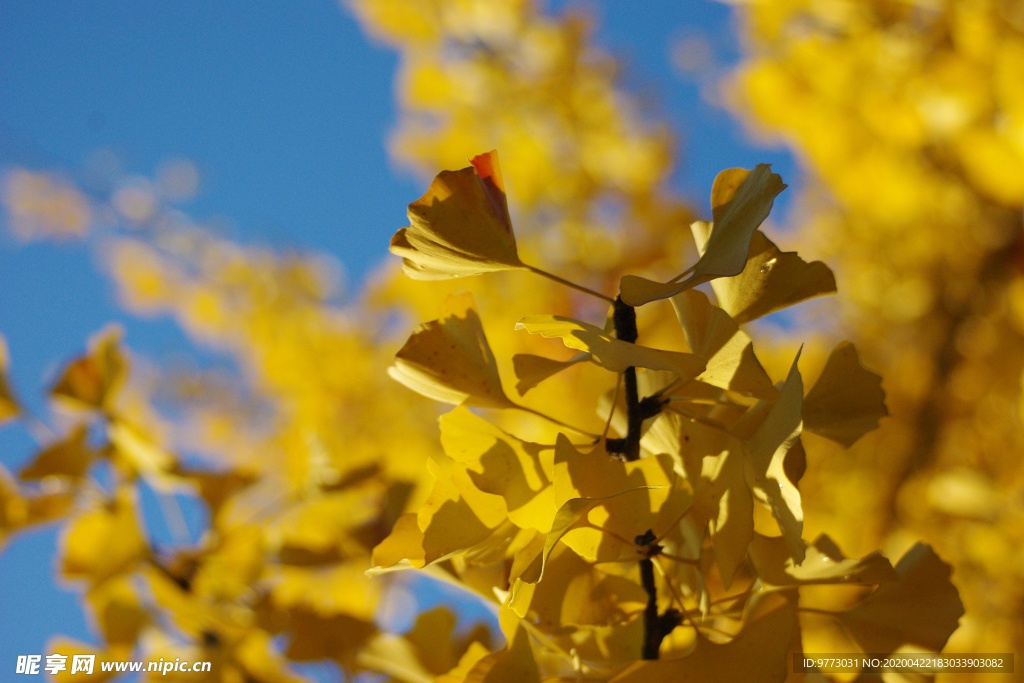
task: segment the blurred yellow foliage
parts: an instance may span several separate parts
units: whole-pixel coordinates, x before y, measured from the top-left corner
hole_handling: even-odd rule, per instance
[[[549,16],[529,0],[348,0],[366,31],[398,50],[400,121],[390,143],[393,156],[427,178],[444,168],[391,244],[417,282],[389,262],[358,297],[343,304],[332,260],[237,245],[189,222],[170,204],[195,193],[196,167],[179,159],[152,179],[126,178],[108,198],[89,198],[55,176],[17,171],[8,176],[4,197],[16,233],[30,238],[104,233],[104,258],[126,308],[143,316],[171,315],[197,344],[216,348],[235,361],[231,373],[132,365],[116,334],[103,333],[60,375],[50,397],[85,421],[47,438],[17,481],[0,470],[0,540],[34,523],[65,518],[60,567],[80,586],[108,659],[129,655],[214,661],[209,681],[291,683],[290,662],[333,660],[348,676],[370,671],[396,681],[673,680],[715,672],[723,680],[776,681],[801,641],[811,650],[941,648],[962,610],[942,557],[952,557],[968,609],[953,649],[1011,650],[1020,645],[1021,443],[1024,313],[1020,212],[1024,197],[1024,50],[1017,2],[744,1],[751,51],[730,89],[737,107],[760,129],[785,137],[828,193],[806,193],[806,240],[835,263],[859,348],[814,343],[798,357],[813,373],[738,325],[836,288],[828,267],[779,250],[759,228],[783,184],[766,166],[723,171],[712,192],[712,223],[692,223],[692,211],[667,187],[674,160],[672,135],[619,86],[617,62],[595,46],[584,15]],[[410,610],[402,567],[457,586],[496,615],[506,642],[484,625],[463,633],[447,608],[421,613],[408,633],[396,633],[387,615]],[[175,543],[155,544],[137,510],[140,490],[154,491]],[[607,306],[622,281],[641,286],[632,338]],[[644,605],[663,621],[663,663],[636,662],[652,630]],[[210,523],[193,538],[175,506],[183,495],[206,507]],[[6,354],[0,355],[0,420],[25,416],[5,378]],[[671,397],[661,414],[633,420],[639,399]],[[386,375],[432,398],[462,405],[440,419],[438,409]],[[170,398],[179,410],[175,421],[162,418],[153,403]],[[721,309],[692,287],[710,281]],[[470,281],[432,278],[488,272]],[[762,367],[752,347],[772,350]]]
[[[996,652],[1024,650],[1024,554],[1024,471],[1019,454],[1024,453],[1024,322],[1021,299],[1024,288],[1024,4],[1011,0],[967,0],[928,2],[823,0],[736,2],[749,50],[728,88],[734,109],[759,133],[787,143],[812,173],[802,203],[801,234],[835,265],[846,316],[841,324],[858,343],[868,363],[883,374],[893,419],[847,457],[831,456],[828,464],[803,483],[805,494],[831,518],[828,529],[847,529],[844,545],[858,548],[903,546],[912,537],[926,538],[956,567],[953,579],[963,592],[968,617],[949,645],[956,651]],[[836,505],[828,500],[858,501],[858,505]]]

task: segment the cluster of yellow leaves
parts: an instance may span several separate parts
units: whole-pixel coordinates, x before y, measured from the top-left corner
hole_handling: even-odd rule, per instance
[[[913,537],[927,537],[953,564],[969,615],[950,647],[960,651],[1022,651],[1024,638],[1019,606],[1024,598],[1024,512],[1020,453],[1024,452],[1024,228],[1024,6],[1009,0],[954,0],[935,2],[794,1],[737,3],[751,49],[729,88],[735,109],[757,130],[785,141],[808,166],[813,180],[805,197],[803,236],[836,264],[842,292],[847,293],[846,326],[869,362],[882,371],[895,417],[875,439],[861,445],[849,461],[837,460],[807,483],[810,498],[850,547],[903,546]],[[831,504],[838,497],[858,504],[842,507]]]
[[[335,660],[347,674],[367,670],[402,682],[558,679],[777,680],[799,631],[810,637],[842,627],[859,649],[941,648],[961,612],[947,569],[926,545],[912,547],[894,567],[877,553],[849,560],[827,536],[804,542],[804,439],[810,431],[847,446],[876,426],[885,409],[877,375],[865,371],[851,345],[838,345],[807,393],[795,363],[774,382],[753,353],[754,339],[738,325],[836,288],[830,269],[777,248],[759,228],[782,184],[767,168],[727,170],[714,185],[711,222],[692,224],[698,262],[676,279],[689,252],[689,210],[666,189],[673,141],[617,87],[616,64],[591,44],[584,19],[549,17],[524,0],[351,0],[366,28],[399,49],[402,117],[392,153],[423,171],[472,165],[437,177],[391,245],[414,278],[491,274],[474,280],[474,297],[456,295],[398,351],[391,374],[433,398],[459,406],[441,418],[441,450],[436,447],[435,411],[385,375],[395,352],[393,312],[429,319],[463,280],[410,283],[393,269],[379,278],[358,307],[338,308],[322,262],[243,247],[209,236],[153,201],[125,195],[110,204],[138,232],[114,243],[107,259],[128,308],[146,314],[172,314],[197,341],[225,350],[237,361],[240,378],[163,375],[188,410],[172,441],[218,459],[217,472],[186,466],[148,421],[119,407],[118,346],[109,337],[83,358],[66,384],[57,403],[89,405],[90,422],[43,448],[17,484],[2,478],[1,534],[53,517],[74,504],[60,566],[81,584],[108,650],[214,661],[213,681],[292,681],[287,661]],[[380,628],[390,577],[363,575],[372,564],[380,571],[411,566],[468,589],[498,612],[505,648],[480,629],[452,637],[453,617],[445,608],[421,614],[412,630],[400,636]],[[212,519],[199,540],[155,549],[139,519],[138,487],[199,495]],[[619,339],[605,307],[578,290],[616,291],[621,279],[672,298],[638,310],[642,344]],[[638,367],[639,399],[672,399],[643,423],[637,462],[619,462],[608,428],[627,435],[626,403],[612,373]],[[667,623],[683,620],[663,641],[664,662],[639,662],[648,598],[637,559],[657,563],[657,613]],[[57,478],[73,487],[50,502],[32,481]],[[0,421],[19,405],[0,376]],[[78,539],[118,538],[109,558]],[[117,486],[96,485],[95,468],[114,468]],[[839,604],[816,587],[848,582]],[[584,284],[568,289],[542,267]],[[718,306],[693,286],[709,281]],[[561,356],[546,337],[560,338],[570,351]],[[502,148],[504,176],[493,155],[472,155]],[[844,541],[856,524],[830,529]],[[515,398],[501,378],[517,378]],[[517,201],[509,212],[506,180]]]
[[[802,652],[802,587],[834,583],[877,586],[844,611],[810,610],[829,617],[862,651],[893,652],[906,645],[941,650],[963,612],[947,566],[924,544],[915,545],[894,568],[879,553],[849,561],[826,536],[808,545],[803,539],[803,507],[797,485],[807,467],[801,437],[806,428],[847,446],[875,427],[887,413],[879,377],[863,368],[851,344],[838,346],[806,397],[796,358],[785,380],[774,385],[752,351],[752,342],[730,315],[692,287],[713,279],[726,291],[741,291],[746,311],[769,311],[823,292],[800,277],[795,287],[762,267],[768,238],[752,240],[783,185],[766,166],[752,172],[734,168],[720,174],[712,191],[713,222],[693,224],[702,256],[674,285],[625,277],[605,327],[561,316],[537,315],[521,318],[516,329],[557,339],[582,354],[571,363],[593,363],[627,385],[625,404],[610,383],[604,435],[562,428],[553,440],[526,441],[469,409],[524,410],[509,399],[471,294],[449,295],[440,318],[420,326],[397,354],[392,376],[421,394],[458,407],[440,419],[443,450],[427,462],[434,488],[421,507],[402,516],[373,554],[374,574],[409,568],[440,572],[497,603],[507,648],[475,661],[462,661],[444,681],[506,680],[539,681],[549,677],[585,676],[590,680],[703,680],[784,681],[790,655]],[[413,226],[399,231],[391,245],[413,278],[454,278],[506,268],[520,268],[496,155],[493,151],[459,172],[444,171],[408,212]],[[641,304],[671,297],[688,353],[639,345],[632,306],[622,303],[629,285]],[[551,373],[529,372],[531,388],[571,365],[555,364]],[[792,272],[828,269],[791,258]],[[640,441],[635,458],[621,445],[634,437]],[[594,412],[603,412],[599,392],[588,400]],[[613,418],[625,410],[626,424]]]

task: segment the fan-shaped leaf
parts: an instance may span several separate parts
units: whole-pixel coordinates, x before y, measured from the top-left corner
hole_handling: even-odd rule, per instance
[[[393,378],[417,392],[441,402],[493,408],[510,408],[515,406],[504,393],[494,357],[486,338],[471,293],[448,296],[438,319],[420,325],[398,353],[389,373]]]
[[[444,171],[436,177],[425,194],[408,208],[410,226],[400,229],[391,240],[390,252],[403,257],[403,269],[408,276],[418,279],[443,279],[521,267],[506,200],[504,184],[496,151],[474,157],[471,166],[457,171]]]

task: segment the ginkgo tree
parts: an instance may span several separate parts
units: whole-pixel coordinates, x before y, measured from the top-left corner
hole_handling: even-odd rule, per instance
[[[759,229],[784,185],[768,166],[722,171],[711,190],[712,220],[691,225],[700,256],[688,270],[664,283],[627,273],[614,297],[525,264],[518,252],[496,151],[473,158],[470,168],[442,172],[409,210],[410,226],[399,230],[390,245],[411,278],[436,280],[521,268],[591,295],[608,304],[606,319],[594,323],[536,312],[522,316],[516,330],[558,340],[578,354],[567,360],[520,354],[513,362],[521,395],[577,363],[594,363],[609,373],[605,392],[586,397],[606,424],[600,435],[566,424],[560,416],[533,411],[508,396],[470,293],[449,295],[438,318],[419,326],[396,356],[390,375],[425,396],[457,407],[440,418],[442,450],[427,463],[435,485],[421,507],[398,518],[392,533],[373,550],[371,575],[415,567],[454,582],[496,604],[507,646],[496,652],[471,646],[443,681],[607,680],[612,681],[784,681],[791,655],[801,652],[800,612],[822,614],[841,626],[865,652],[891,653],[905,646],[940,651],[964,612],[946,566],[926,544],[915,545],[894,565],[879,553],[848,559],[826,535],[806,542],[798,483],[807,465],[800,437],[804,429],[849,446],[887,415],[880,378],[863,367],[852,344],[836,346],[817,381],[805,392],[796,356],[786,377],[774,382],[761,365],[740,323],[836,289],[828,267],[779,250]],[[657,315],[675,315],[688,352],[645,347],[636,318],[639,306],[662,306]],[[555,425],[556,437],[544,443],[522,439],[487,418],[524,410]],[[862,598],[848,609],[830,612],[805,603],[805,589],[834,583],[857,587]],[[697,287],[710,282],[719,306]]]

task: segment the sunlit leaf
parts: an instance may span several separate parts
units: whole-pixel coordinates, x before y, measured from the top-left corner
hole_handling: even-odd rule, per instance
[[[435,478],[433,490],[418,512],[401,516],[391,534],[373,550],[373,574],[385,570],[411,567],[420,568],[426,565],[470,550],[486,542],[495,530],[507,521],[507,509],[503,497],[481,491],[471,479],[466,465],[440,455],[427,462],[427,469]]]
[[[885,403],[885,393],[881,386],[881,377],[864,368],[861,364],[856,350],[850,342],[842,342],[833,349],[819,377],[804,399],[803,417],[806,429],[826,437],[849,448],[864,434],[877,428],[880,418],[889,415]]]
[[[777,586],[838,583],[881,584],[896,580],[896,575],[888,559],[876,551],[860,559],[846,559],[833,541],[825,535],[820,536],[812,543],[807,545],[803,562],[797,566],[784,538],[769,538],[756,533],[750,546],[750,558],[756,573],[763,583]]]
[[[460,406],[440,418],[441,442],[445,451],[453,460],[466,465],[468,476],[480,491],[501,496],[505,501],[509,519],[521,528],[531,528],[545,532],[550,529],[555,509],[550,477],[553,455],[552,449],[518,439]]]
[[[471,293],[448,296],[438,319],[420,325],[398,353],[389,373],[393,378],[417,392],[441,402],[493,408],[507,408],[515,406],[504,393],[494,357],[486,338]]]
[[[715,386],[761,398],[772,399],[777,395],[776,389],[755,356],[751,340],[725,311],[710,304],[703,292],[691,290],[672,297],[672,303],[691,350],[706,361],[707,367],[699,379]]]
[[[398,231],[391,241],[391,252],[403,257],[404,271],[408,276],[419,279],[441,279],[523,267],[517,251],[506,199],[504,184],[495,151],[474,158],[471,166],[458,171],[444,171],[437,176],[424,196],[409,206],[408,215],[411,225]]]
[[[700,239],[707,231],[706,225],[694,224],[693,229],[702,255],[690,271],[690,276],[676,283],[659,284],[633,275],[624,276],[619,284],[623,302],[631,306],[640,306],[654,300],[670,297],[716,278],[736,276],[742,272],[746,263],[751,239],[754,232],[768,216],[775,197],[786,187],[777,174],[771,173],[769,164],[758,164],[753,171],[736,167],[718,173],[712,188],[711,201],[713,218],[707,240]]]
[[[801,539],[803,516],[800,493],[785,472],[784,463],[787,455],[798,441],[802,428],[801,414],[803,394],[803,387],[797,364],[799,359],[798,353],[778,397],[765,418],[748,443],[747,473],[752,487],[769,505],[796,563],[802,562],[804,555],[804,545]]]
[[[548,338],[560,338],[567,347],[591,353],[595,361],[612,372],[621,372],[630,366],[670,371],[685,379],[693,378],[704,370],[705,362],[693,354],[654,349],[616,339],[597,326],[580,321],[553,315],[537,315],[524,318],[517,323],[516,329],[524,329],[532,334],[539,334]]]
[[[751,238],[747,262],[740,275],[712,280],[711,284],[720,305],[737,323],[741,324],[814,297],[836,293],[835,277],[826,264],[819,261],[808,263],[802,260],[796,252],[783,252],[758,229]],[[695,230],[699,251],[704,249],[699,240],[702,236]]]

